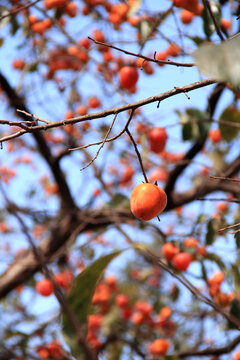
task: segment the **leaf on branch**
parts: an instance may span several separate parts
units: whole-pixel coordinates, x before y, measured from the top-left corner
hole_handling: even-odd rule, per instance
[[[202,276],[205,282],[207,283],[207,270],[203,262],[203,261],[200,262],[201,266]]]
[[[199,47],[193,54],[194,59],[199,71],[208,76],[210,76],[219,81],[224,81],[228,82],[234,86],[232,87],[238,87],[240,84],[240,36],[238,35],[231,39],[225,41],[218,45],[210,44],[204,44],[199,46]]]
[[[219,270],[226,271],[226,267],[224,263],[221,258],[217,255],[212,253],[208,253],[205,255],[205,259],[215,262],[219,267],[221,269]]]
[[[208,221],[207,227],[207,231],[205,241],[206,245],[212,245],[213,243],[216,239],[218,235],[217,231],[215,227],[215,223],[214,219],[212,219]]]
[[[206,121],[208,119],[208,115],[206,113],[194,108],[187,108],[185,114],[182,114],[179,112],[176,113],[179,115],[180,121],[182,124],[182,139],[185,141],[203,138],[206,136],[210,127],[210,122]]]
[[[202,15],[203,23],[203,29],[205,34],[207,38],[207,40],[210,40],[211,35],[215,32],[216,29],[208,10],[206,6],[204,6],[204,8],[201,17]],[[216,1],[209,1],[209,4],[216,20],[219,25],[220,25],[221,13],[221,8],[219,4],[218,5]]]
[[[234,236],[236,243],[237,248],[240,249],[240,231],[236,232],[235,232]]]
[[[220,121],[236,123],[236,124],[240,124],[240,111],[234,107],[232,106],[228,106],[222,113],[219,119]],[[240,128],[235,127],[230,124],[229,125],[221,124],[220,122],[219,126],[223,139],[229,142],[231,141],[238,136],[238,135]]]
[[[240,304],[236,297],[232,302],[230,308],[230,315],[234,316],[236,319],[240,320]],[[228,321],[228,328],[231,329],[235,329],[236,327],[237,326],[232,323],[233,322]]]
[[[116,252],[109,254],[98,259],[77,276],[75,280],[72,288],[70,293],[67,298],[69,306],[73,312],[75,317],[78,322],[82,325],[86,324],[92,297],[94,293],[97,284],[102,275],[103,272],[110,262],[115,258],[120,255],[122,251],[116,251]],[[69,325],[68,320],[65,314],[63,314],[63,330],[65,334],[71,337],[72,331]]]
[[[119,193],[116,193],[110,201],[105,204],[104,203],[104,208],[113,208],[130,209],[130,207],[129,198],[123,194]]]
[[[235,264],[231,264],[232,271],[234,283],[234,287],[235,291],[236,294],[240,294],[240,276],[239,267]]]

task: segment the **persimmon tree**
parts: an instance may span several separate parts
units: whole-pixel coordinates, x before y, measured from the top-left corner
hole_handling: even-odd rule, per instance
[[[240,359],[240,273],[239,269],[240,229],[240,151],[239,133],[240,125],[239,99],[240,95],[240,48],[239,27],[240,5],[238,0],[167,0],[163,1],[137,0],[114,1],[110,0],[3,0],[0,5],[1,47],[0,80],[1,120],[0,142],[1,146],[0,177],[1,210],[0,215],[1,246],[0,289],[1,304],[0,359],[88,359]]]

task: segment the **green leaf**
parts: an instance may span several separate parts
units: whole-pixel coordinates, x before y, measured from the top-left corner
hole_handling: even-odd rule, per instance
[[[240,292],[240,276],[239,267],[235,264],[231,264],[232,272],[233,274],[234,286],[236,294],[239,294]]]
[[[240,232],[236,232],[234,235],[234,240],[235,238],[237,248],[240,249]]]
[[[206,6],[205,6],[202,13],[203,25],[204,32],[207,38],[207,40],[210,40],[211,35],[215,32],[215,26],[210,15],[208,10]],[[210,5],[215,18],[219,25],[220,25],[221,13],[221,9],[219,5],[216,1],[209,1],[209,5]]]
[[[214,224],[215,226],[214,222],[215,223],[214,219],[212,219],[208,221],[207,227],[207,231],[205,241],[206,245],[210,245],[213,244],[213,243],[216,239],[218,235],[218,234],[216,230]]]
[[[15,35],[15,34],[19,28],[20,27],[17,21],[16,16],[12,16],[10,17],[11,29],[11,34],[14,35]]]
[[[183,123],[182,130],[182,137],[183,141],[193,140],[191,139],[193,139],[192,130],[192,124],[188,123],[184,124]]]
[[[225,271],[226,271],[226,267],[224,263],[221,258],[217,255],[212,253],[208,253],[205,255],[205,259],[207,259],[214,262],[219,266],[220,270]]]
[[[185,114],[180,114],[182,113],[177,112],[180,118],[180,122],[182,123],[182,138],[184,141],[189,140],[204,138],[207,134],[210,126],[210,122],[206,121],[208,119],[208,115],[206,113],[194,108],[187,108]]]
[[[197,36],[186,36],[193,41],[196,45],[199,45],[203,43],[204,41],[205,43],[205,39],[201,38]]]
[[[70,293],[67,298],[70,307],[76,319],[81,325],[86,324],[92,297],[94,293],[96,286],[104,270],[112,260],[121,254],[121,250],[113,253],[109,254],[98,259],[77,276],[75,280],[72,288]],[[63,327],[64,331],[67,335],[71,337],[72,331],[68,323],[67,317],[63,313]]]
[[[203,261],[200,262],[201,266],[202,274],[202,278],[203,278],[206,283],[207,281],[207,271],[205,266],[203,262]]]
[[[230,82],[234,87],[238,87],[240,84],[240,36],[238,35],[231,39],[223,42],[219,45],[210,44],[206,44],[200,45],[198,49],[193,53],[194,59],[199,71],[208,76],[212,77],[218,81],[223,81]]]
[[[220,121],[229,122],[235,123],[240,125],[240,111],[234,107],[232,106],[228,106],[222,113],[219,119]],[[220,122],[219,126],[223,139],[229,142],[231,141],[238,136],[238,135],[240,128],[239,128],[229,125],[221,124]]]
[[[234,316],[234,317],[240,321],[240,304],[236,297],[232,302],[230,308],[230,315]],[[236,327],[237,326],[232,323],[233,322],[228,321],[228,328],[231,329],[235,329]]]
[[[129,198],[125,195],[120,193],[116,193],[110,201],[105,204],[104,203],[104,208],[121,208],[130,209],[130,207]]]

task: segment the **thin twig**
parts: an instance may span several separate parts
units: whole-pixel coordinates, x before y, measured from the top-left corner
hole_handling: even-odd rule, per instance
[[[16,111],[30,117],[31,119],[34,118],[36,122],[37,121],[44,122],[44,123],[49,124],[54,124],[54,122],[52,121],[47,120],[40,118],[33,114],[28,113],[28,112],[23,110],[17,109]],[[33,123],[33,121],[30,122]]]
[[[195,200],[206,201],[222,201],[232,203],[240,203],[240,200],[238,199],[232,198],[234,199],[222,198],[198,198]]]
[[[239,182],[240,184],[240,179],[236,179],[227,177],[217,176],[210,176],[210,179],[225,180],[231,181],[233,182],[237,182],[237,183]]]
[[[139,161],[140,165],[144,178],[147,184],[149,182],[144,168],[141,156],[138,150],[137,145],[132,135],[131,134],[131,133],[128,128],[126,128],[126,132],[131,140],[131,142],[132,142],[136,153]]]
[[[36,0],[34,1],[29,3],[25,5],[21,6],[18,8],[14,10],[12,10],[8,12],[0,17],[0,21],[5,18],[11,16],[15,15],[23,10],[28,8],[34,5],[41,0]]]
[[[105,46],[116,50],[135,57],[141,58],[147,61],[157,63],[163,64],[170,65],[185,67],[192,67],[196,65],[193,63],[184,63],[176,62],[168,60],[164,61],[165,60],[157,60],[155,57],[153,58],[139,54],[134,53],[123,49],[112,45],[108,43],[100,42],[88,36],[88,40],[89,39],[95,43],[95,44]]]
[[[111,131],[117,117],[118,113],[116,113],[110,126],[108,129],[106,134],[101,144],[94,157],[90,160],[88,164],[81,168],[80,171],[81,171],[87,168],[88,167],[95,161],[104,145],[106,141],[108,136]]]
[[[218,231],[222,231],[230,229],[240,225],[240,223],[236,223],[238,224],[229,225],[223,228],[219,229],[218,230]]]

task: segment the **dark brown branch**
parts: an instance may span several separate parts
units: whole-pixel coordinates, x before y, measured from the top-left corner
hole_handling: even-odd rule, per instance
[[[54,293],[62,309],[65,313],[67,317],[68,321],[74,332],[78,343],[82,348],[84,352],[86,360],[96,360],[96,356],[95,354],[88,345],[82,334],[81,328],[79,323],[77,322],[74,314],[69,306],[64,294],[60,288],[56,283],[53,277],[51,272],[48,268],[46,263],[41,253],[37,247],[36,247],[27,227],[21,216],[16,211],[14,204],[11,203],[7,197],[5,191],[1,185],[1,191],[6,202],[7,209],[17,220],[23,233],[26,237],[33,255],[34,255],[36,261],[40,267],[46,277],[51,281],[53,288]]]
[[[129,210],[124,210],[102,209],[98,211],[84,211],[66,212],[64,216],[57,221],[54,228],[53,228],[49,237],[42,242],[38,248],[38,250],[42,255],[43,260],[48,263],[54,260],[58,255],[64,251],[67,243],[71,241],[73,232],[76,235],[87,230],[96,230],[100,227],[104,227],[112,225],[116,223],[126,223],[130,219],[134,219],[134,217]],[[32,252],[27,252],[25,256],[16,260],[0,277],[0,298],[2,298],[19,285],[30,279],[35,273],[41,269],[41,267]]]
[[[201,350],[197,350],[193,349],[194,350],[181,351],[176,353],[177,358],[186,358],[192,356],[200,357],[203,356],[219,356],[223,354],[229,354],[240,342],[240,336],[238,336],[231,342],[225,346],[219,348],[215,348],[211,347]]]

